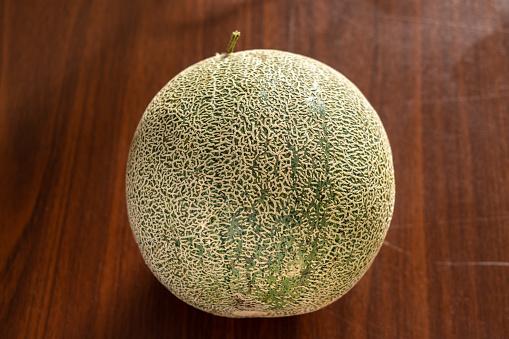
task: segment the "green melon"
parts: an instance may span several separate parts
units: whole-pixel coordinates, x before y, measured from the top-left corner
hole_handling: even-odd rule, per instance
[[[317,310],[333,302],[350,290],[367,270],[381,247],[391,221],[395,195],[394,175],[390,145],[378,115],[360,91],[344,76],[328,66],[311,58],[276,50],[250,50],[213,56],[189,67],[171,80],[155,97],[146,110],[135,132],[128,159],[126,181],[128,213],[133,234],[147,265],[161,283],[180,299],[201,310],[225,317],[272,317],[296,315]]]

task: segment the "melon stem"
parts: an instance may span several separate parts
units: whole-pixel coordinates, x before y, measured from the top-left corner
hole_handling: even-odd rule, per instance
[[[227,49],[227,54],[229,54],[233,52],[236,42],[240,36],[240,32],[238,31],[234,31],[232,34],[232,36]]]

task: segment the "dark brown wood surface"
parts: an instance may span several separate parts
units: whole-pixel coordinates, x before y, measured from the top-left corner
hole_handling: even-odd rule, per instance
[[[451,0],[352,0],[348,1],[204,0],[133,1],[119,0],[37,1],[1,0],[0,9],[0,338],[508,338],[509,334],[509,2],[504,0],[467,1]],[[142,260],[128,225],[124,185],[126,160],[131,139],[142,113],[157,91],[186,66],[225,50],[232,30],[243,32],[235,50],[259,48],[279,49],[307,55],[329,64],[350,78],[366,95],[380,115],[393,146],[397,191],[394,217],[386,241],[370,270],[347,295],[325,309],[310,314],[280,319],[226,319],[203,313],[178,300],[154,278]]]

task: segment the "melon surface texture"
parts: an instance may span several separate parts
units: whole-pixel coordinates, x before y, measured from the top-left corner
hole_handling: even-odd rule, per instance
[[[390,144],[378,115],[360,91],[344,76],[328,66],[311,58],[275,50],[249,50],[210,57],[188,68],[172,79],[155,97],[146,110],[134,135],[128,160],[126,182],[128,212],[133,234],[147,265],[161,283],[180,299],[197,308],[217,315],[231,317],[271,317],[295,315],[317,310],[333,302],[350,290],[367,270],[381,247],[392,217],[395,195],[394,174]]]

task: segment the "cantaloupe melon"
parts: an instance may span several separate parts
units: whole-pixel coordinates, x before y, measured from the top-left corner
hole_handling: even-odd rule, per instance
[[[385,130],[375,110],[357,88],[344,76],[323,63],[307,57],[277,50],[248,50],[214,56],[189,67],[173,78],[155,97],[146,110],[135,132],[128,159],[126,182],[128,212],[133,234],[147,265],[161,283],[180,299],[201,310],[226,317],[271,317],[297,315],[317,310],[333,302],[350,290],[367,270],[381,247],[392,217],[395,195],[394,175],[391,150]]]

